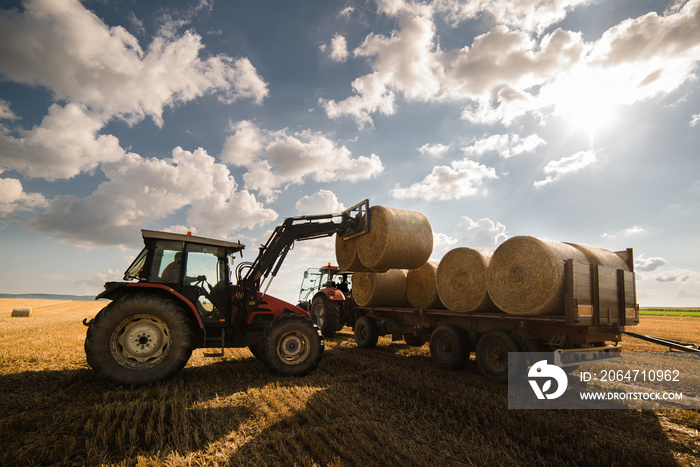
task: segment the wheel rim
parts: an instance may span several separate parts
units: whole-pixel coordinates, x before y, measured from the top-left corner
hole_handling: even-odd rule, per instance
[[[323,327],[324,322],[325,318],[325,307],[320,303],[315,306],[313,313],[315,317],[316,322],[319,327]]]
[[[436,344],[437,356],[441,361],[446,361],[450,359],[454,355],[455,351],[454,345],[452,341],[448,336],[444,335],[440,335],[436,340]]]
[[[170,331],[168,326],[163,320],[151,315],[135,315],[124,320],[117,326],[112,334],[110,342],[110,350],[117,362],[123,366],[128,367],[148,368],[154,366],[165,358],[170,348]]]
[[[311,350],[310,340],[302,334],[295,332],[291,332],[282,336],[279,341],[277,347],[277,354],[281,361],[289,365],[294,365],[306,360]]]
[[[482,350],[484,353],[483,363],[487,365],[493,373],[499,373],[507,370],[508,366],[508,351],[506,347],[497,342],[491,342]]]
[[[367,340],[368,334],[368,330],[367,326],[364,325],[364,323],[359,323],[357,326],[357,334],[361,342],[365,342]]]

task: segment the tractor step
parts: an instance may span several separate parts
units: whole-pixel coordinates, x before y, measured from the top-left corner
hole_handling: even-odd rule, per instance
[[[221,335],[208,337],[210,336],[205,335],[204,348],[220,348],[220,352],[213,353],[205,352],[203,357],[220,357],[224,356],[225,338],[225,329],[221,327]],[[208,344],[218,344],[215,346],[208,346]]]

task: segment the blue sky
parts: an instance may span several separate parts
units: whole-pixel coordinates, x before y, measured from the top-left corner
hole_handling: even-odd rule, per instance
[[[98,294],[106,280],[118,280],[141,246],[140,228],[169,230],[243,241],[245,260],[253,260],[258,247],[285,216],[339,211],[368,197],[371,203],[421,211],[430,219],[435,235],[434,260],[456,246],[494,247],[514,235],[529,235],[616,250],[635,248],[638,302],[643,306],[700,306],[700,86],[700,0],[681,1],[597,0],[440,0],[429,3],[400,0],[358,1],[246,1],[196,0],[165,2],[86,0],[27,0],[0,4],[0,292]],[[335,260],[330,239],[298,243],[268,292],[295,302],[303,270]]]

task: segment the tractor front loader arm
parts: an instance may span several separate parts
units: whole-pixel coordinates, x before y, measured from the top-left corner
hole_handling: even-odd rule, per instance
[[[237,270],[238,284],[247,296],[245,309],[248,311],[254,310],[257,305],[258,297],[257,292],[266,281],[264,294],[279,270],[287,254],[296,240],[307,240],[326,237],[338,234],[345,240],[368,232],[370,227],[369,200],[365,200],[337,214],[327,214],[307,216],[290,217],[285,219],[282,224],[275,228],[265,245],[261,245],[257,258],[251,263],[242,263]]]

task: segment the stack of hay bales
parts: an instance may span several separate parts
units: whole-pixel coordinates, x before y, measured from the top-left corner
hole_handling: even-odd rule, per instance
[[[433,243],[432,229],[428,220],[424,215],[418,212],[373,205],[370,209],[370,225],[369,232],[363,235],[345,241],[336,235],[336,259],[341,270],[367,272],[365,271],[385,272],[391,269],[415,269],[424,265],[432,253]]]
[[[494,250],[463,247],[459,247],[450,251],[443,257],[438,266],[436,278],[436,287],[442,302],[449,310],[459,312],[490,311],[497,311],[487,292],[487,270]]]
[[[616,254],[607,250],[569,243],[560,243],[529,236],[518,236],[508,239],[495,250],[461,247],[449,251],[439,263],[429,262],[433,244],[432,229],[426,217],[421,213],[373,205],[370,209],[370,228],[368,233],[345,241],[336,236],[336,259],[341,270],[355,272],[353,279],[353,296],[358,306],[410,307],[421,309],[447,309],[451,311],[468,313],[500,310],[512,315],[544,315],[561,313],[564,308],[564,262],[570,259],[583,264],[595,264],[617,269],[630,270],[625,261]]]
[[[432,229],[428,220],[424,215],[418,212],[373,205],[370,209],[370,228],[368,233],[345,241],[336,235],[336,259],[341,270],[356,272],[353,276],[353,297],[359,306],[388,306],[405,307],[410,306],[407,296],[407,270],[421,268],[428,260],[432,252],[433,244]]]
[[[564,275],[564,262],[570,259],[585,264],[597,264],[615,268],[629,270],[627,264],[613,252],[603,249],[550,241],[528,236],[516,236],[506,241],[498,247],[491,258],[488,270],[487,286],[488,292],[494,304],[501,310],[509,314],[520,315],[544,315],[560,313],[564,307],[565,280]]]

